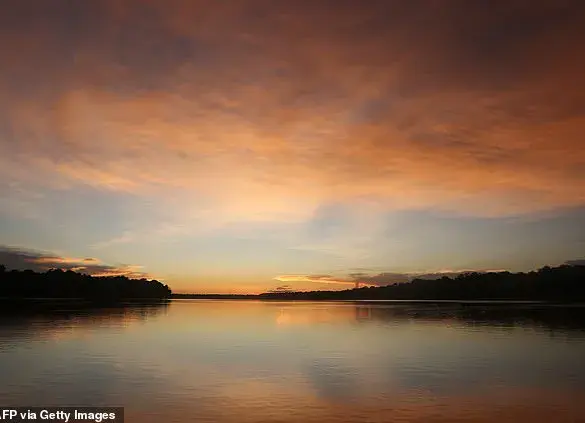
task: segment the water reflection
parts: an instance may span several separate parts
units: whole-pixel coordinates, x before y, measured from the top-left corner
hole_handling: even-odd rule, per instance
[[[552,331],[574,331],[582,333],[585,331],[585,306],[578,306],[531,304],[495,304],[491,305],[475,304],[456,304],[412,305],[404,304],[391,307],[377,306],[356,306],[356,320],[373,319],[389,321],[403,319],[416,319],[420,321],[431,321],[448,323],[455,322],[472,326],[501,327],[530,327],[536,329],[546,329]]]
[[[159,303],[124,305],[105,308],[83,307],[71,305],[52,305],[41,310],[21,309],[0,309],[0,351],[4,348],[15,347],[20,342],[28,342],[35,340],[61,339],[72,336],[85,336],[93,330],[116,329],[125,328],[132,324],[143,322],[167,312],[168,302]]]
[[[585,418],[585,375],[581,361],[585,357],[584,308],[525,305],[478,306],[401,304],[256,302],[248,301],[183,301],[164,306],[132,307],[117,309],[53,311],[45,314],[0,316],[0,396],[5,404],[64,405],[126,405],[128,422],[175,422],[194,421],[243,422],[271,421],[292,422],[364,421],[451,422],[578,421]]]
[[[338,303],[306,303],[306,306],[285,304],[281,308],[276,321],[278,325],[295,324],[315,324],[352,321],[364,323],[380,322],[395,323],[417,322],[417,324],[432,323],[440,323],[446,325],[456,324],[500,329],[513,328],[521,328],[547,331],[554,335],[556,332],[581,336],[585,333],[585,305],[509,304],[410,304],[406,303],[394,304],[369,304],[340,302]],[[333,309],[330,304],[336,304]]]

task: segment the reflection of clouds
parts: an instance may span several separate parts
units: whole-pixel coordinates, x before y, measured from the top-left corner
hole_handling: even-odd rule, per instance
[[[350,397],[353,389],[360,389],[363,395],[375,386],[378,391],[393,392],[402,390],[426,392],[431,395],[459,395],[474,390],[490,389],[499,386],[540,386],[545,382],[585,389],[585,376],[575,376],[576,353],[566,362],[559,357],[566,357],[565,346],[546,345],[541,349],[542,355],[533,357],[529,345],[546,335],[539,326],[538,320],[528,319],[530,308],[485,306],[463,307],[456,305],[360,305],[340,304],[330,307],[338,310],[328,315],[322,310],[305,305],[281,310],[276,321],[288,325],[309,325],[324,322],[335,323],[331,330],[344,326],[350,340],[349,326],[353,320],[368,325],[363,330],[371,330],[381,338],[358,338],[366,348],[359,353],[346,350],[346,346],[336,338],[328,338],[334,348],[324,350],[323,355],[311,361],[304,371],[316,392],[329,399]],[[536,308],[534,318],[542,317],[547,324],[547,316]],[[339,361],[328,358],[332,351],[338,351]],[[574,332],[572,339],[578,342],[585,339]],[[492,354],[498,349],[503,349],[501,358]],[[555,325],[554,314],[548,318]],[[371,374],[371,365],[378,370]],[[510,336],[518,341],[512,342]]]
[[[344,401],[356,399],[361,396],[360,388],[361,382],[364,382],[363,377],[357,370],[340,363],[326,358],[322,358],[313,361],[306,366],[304,373],[310,381],[318,396],[324,400],[329,401]]]
[[[258,383],[254,386],[249,384],[235,385],[239,391],[234,402],[232,395],[218,398],[204,397],[204,401],[182,401],[163,411],[154,409],[149,412],[142,410],[130,410],[128,423],[158,423],[162,421],[173,423],[182,423],[186,421],[210,421],[225,423],[255,423],[263,421],[322,423],[327,422],[366,422],[378,423],[397,422],[420,423],[450,423],[454,422],[477,423],[513,423],[524,422],[539,423],[562,422],[578,422],[585,414],[585,407],[565,392],[556,392],[552,390],[532,391],[504,389],[499,393],[487,396],[465,395],[447,398],[439,398],[419,393],[398,394],[386,400],[378,398],[333,403],[315,399],[310,392],[299,390],[289,398],[279,395],[279,387],[269,384]],[[249,392],[256,394],[252,403],[247,402]],[[275,389],[278,394],[274,397],[270,395]]]
[[[3,376],[0,394],[6,403],[15,404],[33,403],[38,404],[104,406],[121,403],[122,392],[125,404],[140,402],[141,396],[147,394],[153,385],[161,385],[163,378],[160,372],[137,359],[136,346],[123,341],[140,327],[135,324],[155,318],[165,307],[150,305],[124,308],[75,310],[56,310],[37,315],[22,314],[8,319],[0,319],[0,334],[2,341],[4,359],[0,361],[0,372]]]
[[[4,338],[0,345],[12,342],[14,348],[2,351],[0,396],[10,403],[64,403],[119,404],[126,406],[128,423],[207,421],[234,423],[266,421],[323,423],[333,421],[469,422],[474,423],[531,421],[537,423],[560,420],[559,416],[585,416],[574,399],[582,397],[585,387],[575,376],[575,365],[582,362],[583,342],[575,338],[560,342],[541,333],[517,330],[504,334],[466,325],[444,326],[443,322],[430,319],[419,309],[416,319],[387,306],[374,305],[208,301],[174,302],[146,319],[139,310],[85,319],[81,316],[59,321],[49,318],[35,320],[38,331],[47,326],[51,332],[68,324],[92,334],[91,339],[63,338],[33,345],[17,339]],[[290,324],[277,327],[274,321],[281,315],[290,317]],[[36,335],[30,324],[21,328],[17,329],[33,339]],[[131,324],[123,327],[114,323],[126,315]],[[355,317],[368,315],[372,318],[355,325]]]

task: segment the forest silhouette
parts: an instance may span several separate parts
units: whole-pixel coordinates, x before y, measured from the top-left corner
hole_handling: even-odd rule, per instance
[[[468,300],[559,301],[566,302],[585,301],[585,265],[562,265],[558,267],[546,266],[538,270],[525,273],[495,272],[482,273],[476,272],[465,272],[453,278],[447,276],[437,279],[415,279],[409,282],[377,287],[366,287],[340,291],[278,292],[261,293],[258,298],[269,299],[308,300]]]
[[[172,292],[170,288],[157,280],[137,279],[131,279],[125,276],[93,276],[75,272],[71,270],[52,269],[45,272],[37,272],[30,270],[13,270],[7,271],[5,266],[0,265],[0,298],[10,300],[39,299],[71,299],[98,302],[113,303],[134,300],[160,300],[169,298]]]
[[[476,272],[466,272],[452,278],[447,276],[437,279],[415,279],[409,282],[391,284],[386,286],[357,288],[339,291],[273,291],[255,295],[203,294],[173,294],[170,288],[157,280],[131,279],[125,276],[92,276],[68,270],[52,269],[45,272],[37,272],[30,270],[6,270],[5,266],[0,265],[0,299],[77,299],[98,302],[121,302],[131,300],[153,300],[173,298],[202,298],[288,300],[405,300],[410,301],[454,300],[467,301],[490,300],[533,301],[555,301],[568,302],[585,301],[585,265],[564,265],[557,267],[544,267],[538,270],[525,273],[495,272],[482,273]]]

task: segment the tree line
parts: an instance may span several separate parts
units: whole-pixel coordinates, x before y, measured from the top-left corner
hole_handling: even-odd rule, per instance
[[[0,298],[7,299],[75,299],[105,302],[121,302],[131,300],[154,300],[170,298],[172,291],[168,286],[156,280],[138,279],[131,279],[125,276],[93,276],[68,270],[52,269],[45,272],[37,272],[30,270],[13,270],[7,271],[5,266],[0,265]]]
[[[264,299],[303,300],[519,300],[542,301],[585,301],[585,265],[563,265],[553,268],[546,266],[538,270],[525,273],[495,272],[484,273],[468,272],[453,278],[445,276],[439,279],[416,279],[406,283],[399,283],[378,287],[366,287],[340,291],[278,292],[269,292],[258,295]]]

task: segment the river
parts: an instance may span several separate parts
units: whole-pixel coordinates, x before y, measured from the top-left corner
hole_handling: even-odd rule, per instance
[[[585,307],[529,304],[418,304],[311,302],[176,300],[160,306],[135,306],[89,310],[55,310],[43,313],[13,312],[0,314],[0,406],[124,406],[126,422],[426,422],[585,422]]]

